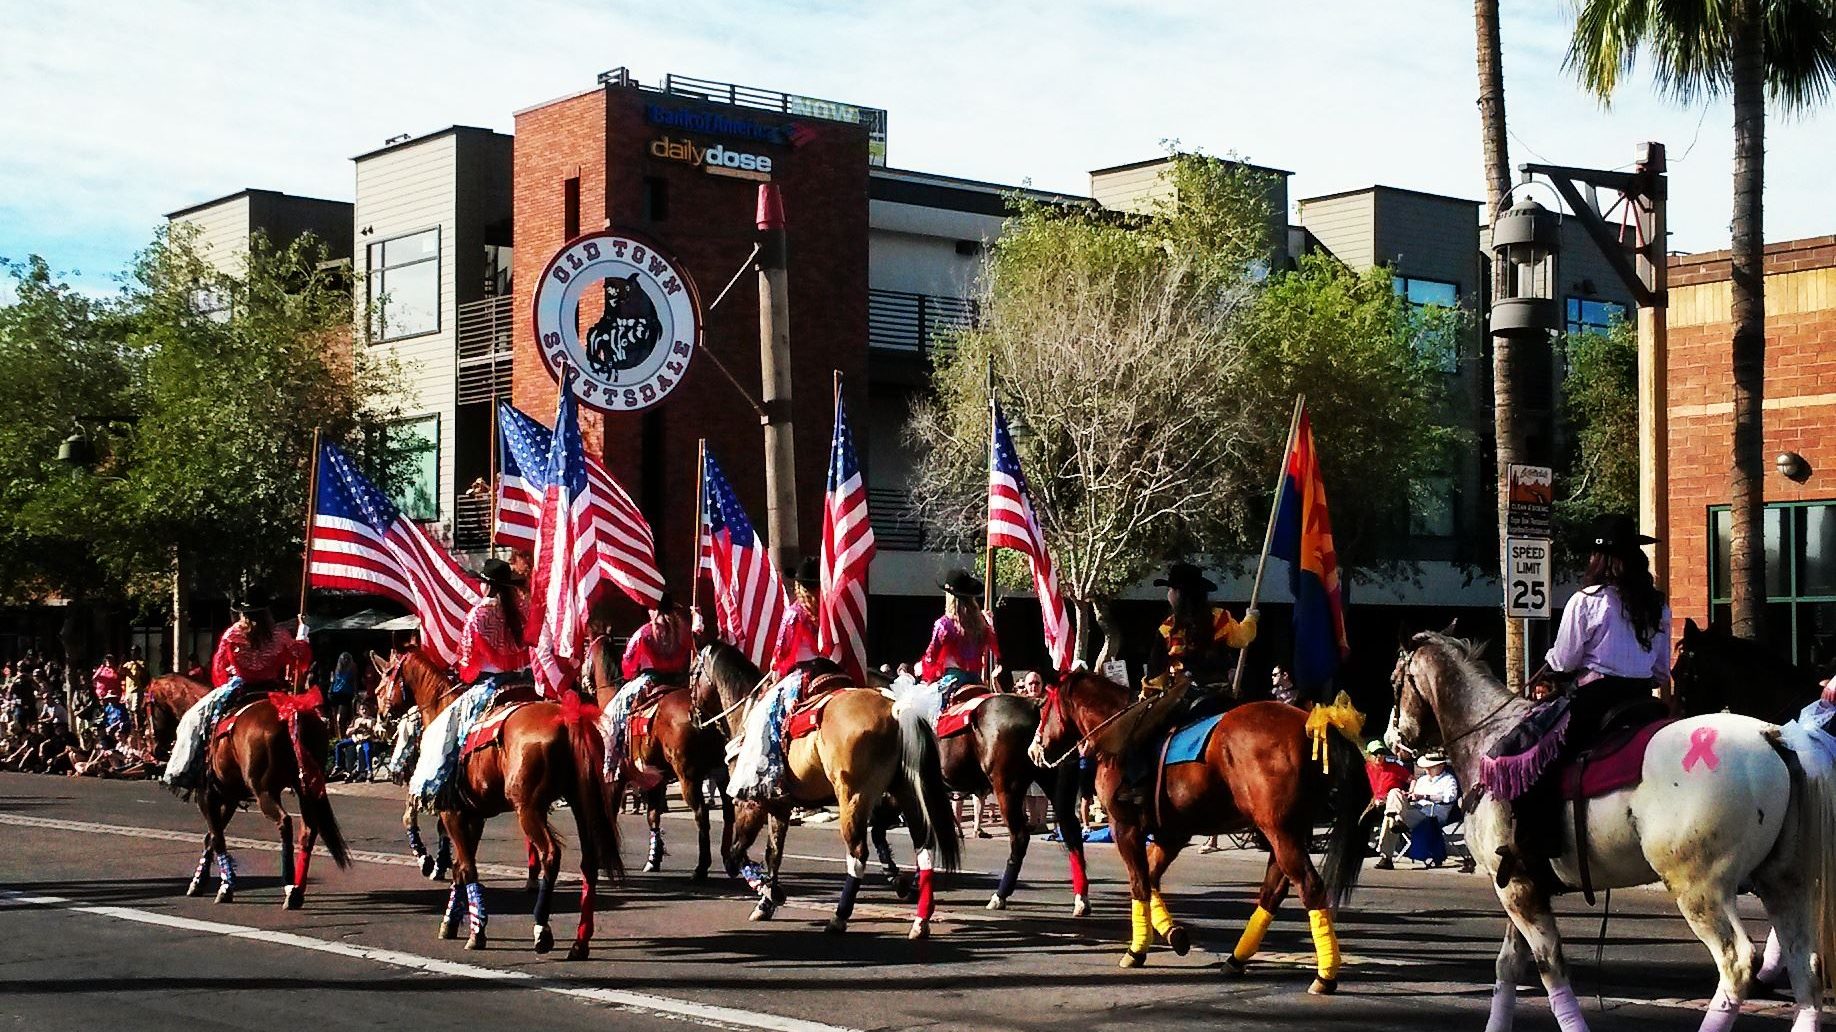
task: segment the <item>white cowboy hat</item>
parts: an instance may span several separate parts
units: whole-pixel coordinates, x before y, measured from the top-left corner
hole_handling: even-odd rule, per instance
[[[1447,757],[1442,753],[1437,751],[1428,753],[1420,757],[1417,761],[1418,765],[1423,766],[1443,766],[1447,765],[1448,761]]]

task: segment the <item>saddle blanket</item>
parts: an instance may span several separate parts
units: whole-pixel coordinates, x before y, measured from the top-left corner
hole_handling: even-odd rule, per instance
[[[1163,765],[1167,766],[1200,760],[1203,756],[1209,740],[1222,718],[1223,713],[1205,717],[1177,729],[1168,738],[1163,755]]]
[[[963,733],[968,730],[975,713],[992,695],[984,691],[964,701],[955,704],[939,715],[936,725],[936,737],[941,740]]]
[[[230,736],[234,731],[238,718],[251,708],[259,703],[269,701],[268,694],[264,693],[252,698],[244,700],[237,708],[222,718],[218,723],[211,737],[213,741]]]
[[[1561,795],[1564,800],[1591,799],[1637,785],[1642,779],[1643,761],[1652,737],[1674,721],[1666,719],[1613,735],[1595,747],[1584,766],[1570,764],[1561,771]]]
[[[530,703],[519,701],[506,706],[496,707],[479,721],[467,735],[461,746],[459,757],[462,762],[478,750],[499,744],[503,724],[513,714]]]
[[[831,700],[845,691],[857,690],[849,689],[827,691],[804,703],[794,709],[786,722],[785,742],[793,741],[809,735],[820,727],[823,713]]]
[[[627,748],[635,753],[635,743],[650,734],[659,706],[654,702],[648,706],[634,711],[627,720]]]

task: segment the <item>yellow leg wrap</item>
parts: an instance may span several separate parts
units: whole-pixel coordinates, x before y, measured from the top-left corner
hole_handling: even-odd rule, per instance
[[[1145,953],[1151,944],[1152,936],[1148,902],[1134,899],[1131,904],[1132,934],[1128,949],[1136,954]]]
[[[1249,919],[1237,945],[1233,952],[1234,958],[1240,962],[1247,962],[1260,948],[1263,938],[1273,919],[1273,914],[1259,905]]]
[[[1326,979],[1337,979],[1341,964],[1340,947],[1334,930],[1331,910],[1309,910],[1309,921],[1316,952],[1319,977]]]
[[[1153,930],[1164,937],[1170,933],[1174,927],[1175,923],[1160,893],[1152,892],[1148,906]]]

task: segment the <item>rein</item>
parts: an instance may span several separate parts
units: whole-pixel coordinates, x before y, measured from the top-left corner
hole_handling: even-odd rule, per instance
[[[1084,747],[1092,742],[1097,735],[1114,723],[1152,701],[1151,697],[1145,695],[1129,703],[1116,713],[1100,722],[1087,733],[1082,736],[1057,759],[1046,762],[1043,766],[1047,769],[1054,769],[1065,763],[1070,757],[1079,753]],[[1059,705],[1066,704],[1061,697]]]
[[[1485,728],[1506,708],[1519,699],[1507,693],[1507,697],[1497,706],[1466,730],[1451,738],[1445,738],[1441,744],[1443,749],[1451,749],[1454,744]],[[1413,668],[1413,661],[1416,650],[1411,649],[1404,671],[1404,684],[1413,691],[1418,699],[1433,713],[1435,709],[1417,683]],[[1399,685],[1396,699],[1399,709],[1402,699],[1402,691]],[[1439,717],[1436,713],[1436,722],[1439,723]]]
[[[740,694],[734,703],[707,720],[700,719],[698,708],[692,722],[693,728],[697,731],[704,730],[721,722],[752,698],[762,688],[773,679],[772,673],[766,672],[751,690]],[[704,678],[707,664],[705,650],[697,650],[695,663],[691,671],[691,684],[696,680]]]

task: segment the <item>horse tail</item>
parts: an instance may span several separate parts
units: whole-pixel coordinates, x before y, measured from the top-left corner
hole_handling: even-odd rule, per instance
[[[1361,818],[1372,798],[1362,753],[1349,739],[1335,731],[1328,731],[1327,748],[1331,771],[1325,776],[1330,802],[1330,829],[1322,863],[1321,876],[1336,908],[1349,900],[1358,882],[1366,852],[1366,832]]]
[[[1836,770],[1814,757],[1808,764],[1803,757],[1796,755],[1796,743],[1775,742],[1775,749],[1790,754],[1785,757],[1799,820],[1797,866],[1806,874],[1804,891],[1810,894],[1809,914],[1817,956],[1823,958],[1836,957],[1836,884]],[[1823,977],[1826,986],[1836,982],[1836,977],[1825,967]]]
[[[908,822],[915,820],[919,823],[911,828],[915,841],[924,842],[936,852],[936,868],[947,872],[958,870],[961,860],[961,831],[955,819],[942,771],[940,752],[934,729],[917,707],[900,707],[897,715],[901,748],[900,768],[896,780],[904,789],[901,795],[918,803],[907,816]]]
[[[572,804],[577,808],[577,822],[582,836],[590,836],[602,870],[611,879],[621,879],[624,873],[618,833],[602,772],[604,763],[604,743],[597,725],[599,707],[581,703],[574,692],[563,694],[562,709],[575,768],[576,784],[575,799]]]
[[[318,837],[339,869],[348,869],[352,863],[348,847],[331,806],[317,758],[325,754],[329,740],[328,729],[316,712],[304,711],[293,717],[300,723],[302,753],[297,759],[299,767],[296,791],[299,800],[302,823]]]

